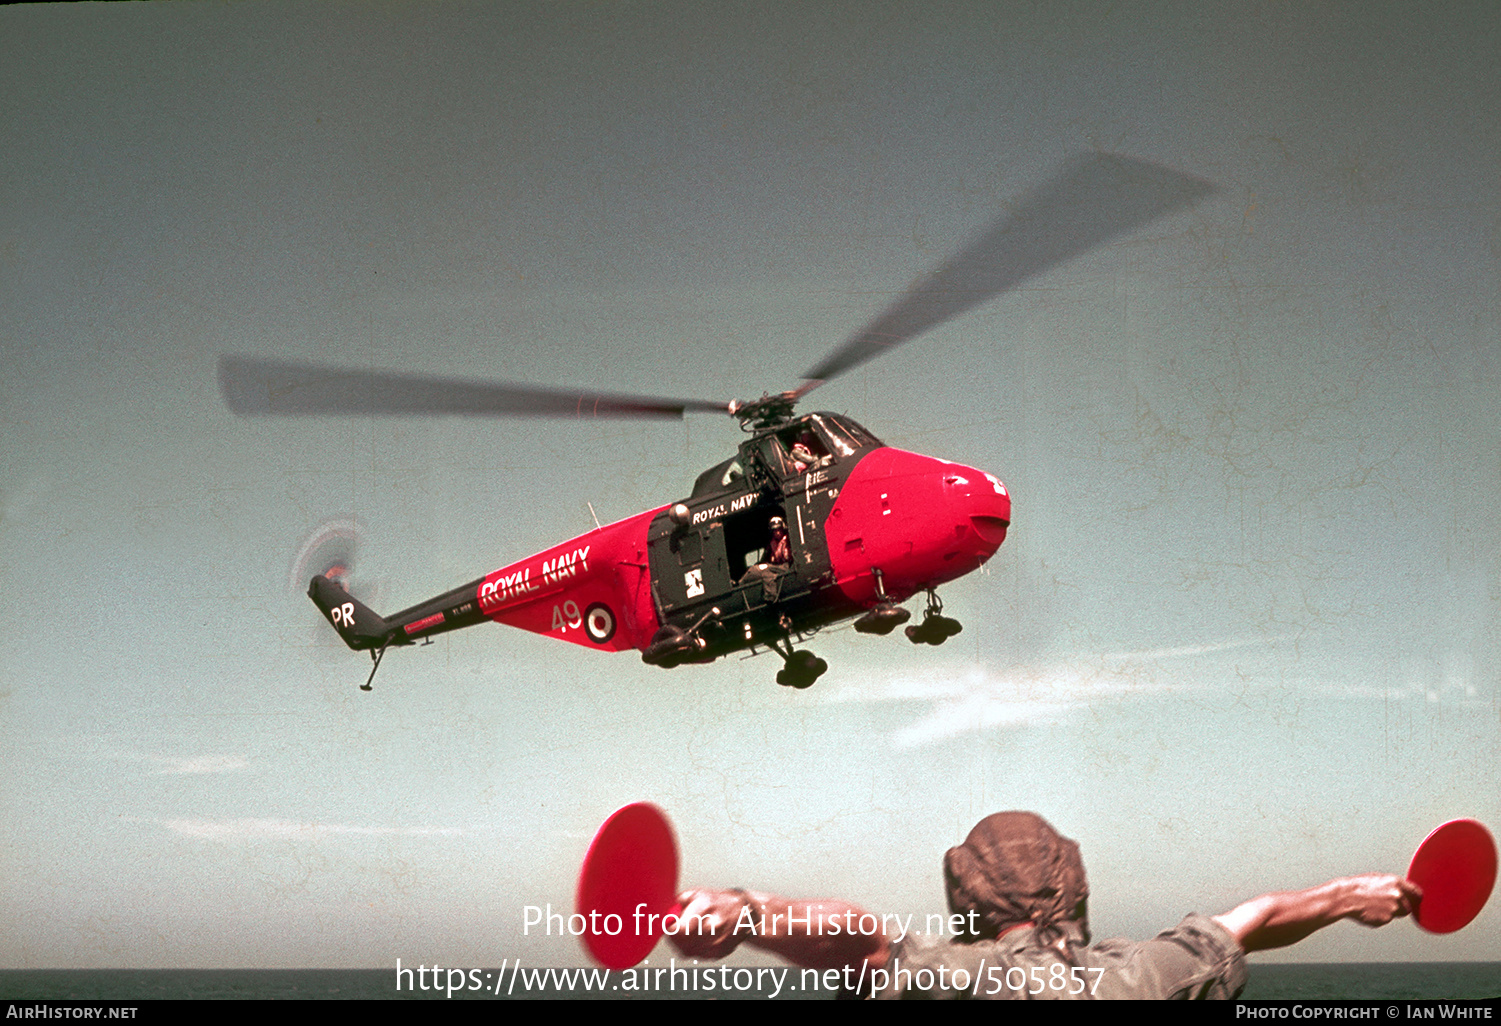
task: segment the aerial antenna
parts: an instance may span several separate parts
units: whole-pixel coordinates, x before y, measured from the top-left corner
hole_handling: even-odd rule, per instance
[[[599,521],[596,513],[591,503],[586,500],[586,503],[594,520],[597,529],[602,529],[602,526]]]

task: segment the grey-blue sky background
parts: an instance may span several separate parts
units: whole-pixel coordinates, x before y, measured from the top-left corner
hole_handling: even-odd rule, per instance
[[[267,3],[11,7],[0,11],[0,598],[0,961],[5,966],[364,966],[582,963],[573,940],[521,935],[525,904],[570,908],[575,871],[595,827],[619,804],[652,799],[676,818],[687,881],[844,897],[883,912],[942,911],[940,856],[985,812],[1031,807],[1084,845],[1097,935],[1145,935],[1261,891],[1369,869],[1400,871],[1426,831],[1455,815],[1501,823],[1501,413],[1501,70],[1501,16],[1493,5],[424,5]],[[592,526],[679,498],[740,436],[728,419],[655,424],[550,421],[236,420],[217,396],[214,362],[224,352],[719,399],[793,386],[801,373],[1078,152],[1128,153],[1213,180],[1217,195],[1042,277],[819,391],[813,406],[849,412],[891,444],[991,470],[1013,490],[1014,531],[987,570],[943,589],[965,632],[940,650],[834,631],[812,644],[832,670],[806,693],[776,687],[772,656],[668,672],[491,625],[392,654],[365,695],[366,660],[344,649],[286,577],[297,545],[323,519],[356,512],[367,528],[355,583],[384,611],[424,599]],[[1493,909],[1457,936],[1339,925],[1285,956],[1316,961],[1493,959],[1501,944]]]

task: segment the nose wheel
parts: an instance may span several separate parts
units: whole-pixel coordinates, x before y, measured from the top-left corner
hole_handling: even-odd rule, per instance
[[[928,591],[928,604],[921,624],[906,627],[904,633],[913,644],[941,645],[949,638],[961,632],[963,628],[957,620],[942,615],[943,604],[933,589]]]

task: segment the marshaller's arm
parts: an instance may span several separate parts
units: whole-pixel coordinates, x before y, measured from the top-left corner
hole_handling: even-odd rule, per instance
[[[1369,874],[1336,879],[1306,890],[1270,893],[1248,900],[1230,911],[1214,917],[1248,952],[1278,948],[1299,942],[1318,930],[1344,919],[1353,919],[1374,928],[1411,913],[1421,896],[1421,890],[1409,881],[1389,874]]]
[[[684,956],[720,959],[731,954],[743,941],[804,968],[837,969],[848,967],[884,968],[890,955],[890,943],[881,925],[881,918],[847,902],[834,899],[792,900],[759,892],[699,889],[681,894],[683,930],[668,936]]]

